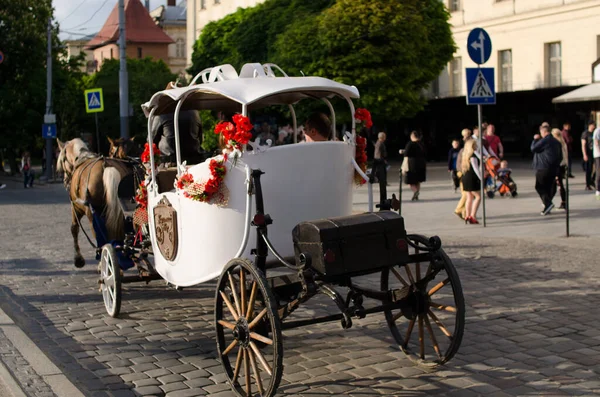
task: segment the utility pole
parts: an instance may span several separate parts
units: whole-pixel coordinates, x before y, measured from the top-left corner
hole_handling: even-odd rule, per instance
[[[119,0],[119,39],[120,59],[119,82],[120,115],[120,134],[121,138],[128,139],[129,137],[129,109],[128,86],[128,77],[126,59],[126,32],[125,11],[124,0]]]
[[[52,100],[52,17],[48,18],[47,33],[47,94],[45,118],[45,123],[54,124],[55,122],[55,116],[51,114]],[[52,178],[53,150],[53,138],[46,136],[46,176],[48,183]]]

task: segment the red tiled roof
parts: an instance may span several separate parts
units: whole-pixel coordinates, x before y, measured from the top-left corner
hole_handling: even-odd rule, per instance
[[[170,44],[174,42],[154,21],[140,0],[125,0],[126,38],[126,42],[145,43],[161,43]],[[100,31],[92,40],[88,42],[86,48],[93,49],[103,46],[107,44],[117,42],[119,37],[118,1],[111,13]]]

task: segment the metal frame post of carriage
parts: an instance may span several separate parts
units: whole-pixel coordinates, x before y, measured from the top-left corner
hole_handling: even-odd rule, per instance
[[[401,350],[421,365],[434,366],[446,363],[458,352],[464,331],[465,305],[459,277],[439,238],[407,234],[402,216],[387,210],[373,212],[372,192],[369,185],[369,213],[352,214],[352,185],[354,170],[367,179],[354,160],[355,121],[343,141],[246,149],[236,163],[228,160],[227,186],[230,194],[229,202],[221,207],[208,203],[192,202],[179,191],[159,186],[160,172],[156,170],[152,154],[148,183],[148,223],[130,235],[122,245],[108,244],[101,249],[100,280],[107,312],[114,317],[118,316],[121,304],[121,283],[161,277],[174,286],[194,285],[218,277],[215,299],[215,323],[218,355],[232,389],[240,396],[274,396],[283,374],[282,330],[337,320],[345,330],[356,320],[371,314],[383,312],[388,327]],[[150,122],[157,114],[173,112],[176,121],[181,109],[207,109],[226,108],[246,115],[254,109],[277,104],[289,107],[297,131],[294,106],[304,98],[323,99],[335,121],[335,114],[329,98],[337,95],[347,101],[353,115],[352,98],[359,98],[356,88],[317,77],[289,77],[274,65],[248,64],[238,74],[229,64],[207,69],[194,78],[190,86],[158,93],[144,106]],[[303,316],[300,307],[320,293],[332,300],[337,313],[316,317]],[[199,178],[206,174],[206,164],[187,166],[180,157],[178,126],[176,122],[177,170],[170,170],[171,182],[185,171]],[[122,276],[118,264],[123,257],[133,260],[142,269],[137,276]],[[203,245],[206,253],[201,264],[191,259],[199,256],[189,252],[193,245]],[[305,164],[312,178],[292,172],[298,164]],[[234,239],[210,241],[211,235],[225,232]],[[205,232],[205,225],[228,228]],[[372,277],[379,275],[379,288],[374,288]],[[330,201],[318,200],[317,191],[322,192]],[[156,241],[159,226],[161,235],[161,245]],[[209,221],[222,220],[214,226]],[[289,211],[290,200],[295,211]]]

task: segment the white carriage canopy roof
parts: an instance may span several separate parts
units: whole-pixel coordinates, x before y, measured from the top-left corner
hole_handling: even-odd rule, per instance
[[[321,77],[278,77],[270,76],[248,77],[236,77],[220,81],[216,81],[163,91],[154,94],[150,101],[141,106],[148,117],[152,108],[156,108],[155,114],[173,113],[178,102],[181,98],[186,97],[181,110],[192,109],[231,110],[239,111],[242,105],[248,105],[251,109],[280,104],[293,104],[305,98],[317,98],[332,97],[336,95],[346,98],[359,98],[359,93],[356,87],[343,84]]]

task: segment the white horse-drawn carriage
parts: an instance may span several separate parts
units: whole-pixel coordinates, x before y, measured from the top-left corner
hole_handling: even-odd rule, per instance
[[[330,98],[341,97],[354,115],[352,99],[360,97],[357,88],[319,77],[289,77],[274,65],[246,64],[238,74],[229,64],[209,69],[199,74],[190,86],[157,92],[143,107],[150,127],[153,117],[173,112],[176,121],[181,111],[191,109],[219,110],[235,114],[233,123],[221,124],[226,138],[224,154],[198,164],[182,163],[177,123],[175,128],[177,168],[158,170],[149,131],[148,174],[144,184],[146,203],[136,211],[146,214],[146,222],[134,221],[132,231],[121,245],[107,244],[102,249],[100,264],[102,293],[108,313],[116,317],[121,309],[121,283],[161,278],[176,287],[188,287],[219,277],[215,299],[215,320],[218,353],[232,388],[241,396],[272,396],[276,391],[283,372],[282,329],[340,319],[343,328],[350,328],[353,318],[361,318],[370,313],[383,312],[394,337],[404,352],[422,364],[435,365],[446,363],[456,352],[461,342],[464,324],[464,302],[459,279],[451,262],[442,249],[440,239],[406,234],[402,217],[391,211],[373,212],[372,194],[369,186],[369,213],[352,215],[355,177],[368,179],[355,159],[356,143],[356,121],[352,120],[351,131],[331,141],[260,146],[255,142],[246,142],[248,118],[255,110],[279,104],[289,109],[295,139],[298,128],[294,107],[303,100],[320,100],[328,106],[334,137],[337,119]],[[282,322],[300,305],[319,293],[330,296],[341,313],[321,317]],[[133,260],[139,270],[137,275],[129,276],[119,270],[120,257]],[[381,273],[381,287],[377,289],[360,286],[362,278],[373,273]],[[346,289],[346,298],[335,290],[334,285]],[[378,305],[368,305],[363,298],[379,301]]]

